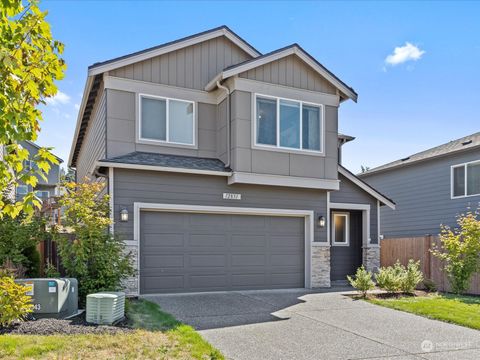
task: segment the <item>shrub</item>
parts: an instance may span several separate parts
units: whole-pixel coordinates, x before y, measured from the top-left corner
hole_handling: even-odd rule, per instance
[[[431,279],[424,279],[423,282],[424,287],[427,292],[436,292],[437,290],[437,286],[435,282]]]
[[[402,275],[404,271],[404,267],[398,262],[393,266],[385,267],[381,267],[375,277],[377,284],[380,288],[385,290],[390,293],[396,292],[400,290],[402,281]]]
[[[23,250],[23,254],[27,260],[23,263],[26,268],[26,275],[31,278],[35,278],[40,277],[40,265],[41,261],[40,258],[40,254],[36,247],[37,246],[29,246]]]
[[[26,295],[26,287],[23,285],[15,283],[13,277],[7,276],[2,276],[0,279],[0,326],[8,326],[19,319],[20,321],[25,319],[27,315],[33,311],[33,306],[31,303],[31,297]]]
[[[414,260],[410,259],[406,268],[405,269],[402,265],[403,269],[401,275],[400,290],[405,293],[413,293],[419,283],[423,281],[423,274],[419,269],[420,261],[415,262]]]
[[[469,288],[472,275],[480,269],[480,219],[478,219],[478,211],[474,213],[470,212],[460,215],[457,219],[458,227],[453,230],[446,226],[442,226],[440,238],[441,247],[434,246],[432,253],[437,257],[445,262],[444,270],[455,293],[463,293]]]
[[[76,237],[73,241],[63,234],[55,233],[54,237],[57,242],[62,264],[68,276],[77,278],[79,282],[79,303],[84,304],[87,294],[102,291],[112,291],[121,289],[122,280],[133,274],[130,254],[125,252],[124,243],[107,230],[111,222],[109,214],[109,195],[98,196],[104,186],[99,183],[84,183],[80,184],[68,183],[66,187],[67,191],[59,203],[64,207],[65,218],[63,223],[74,231]]]
[[[363,297],[365,298],[367,294],[368,290],[374,289],[375,285],[372,279],[372,273],[366,270],[363,265],[356,270],[355,278],[348,276],[347,277],[348,280],[353,287],[361,292]]]

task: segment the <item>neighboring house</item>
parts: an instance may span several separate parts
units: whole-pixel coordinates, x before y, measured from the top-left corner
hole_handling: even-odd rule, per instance
[[[358,176],[376,188],[394,198],[398,207],[394,213],[388,209],[382,209],[382,232],[385,237],[404,237],[432,235],[438,235],[440,231],[440,225],[456,226],[456,216],[471,210],[477,210],[480,205],[480,132],[470,135],[367,171]]]
[[[369,269],[379,265],[379,209],[381,205],[395,206],[392,202],[339,165],[339,146],[352,137],[338,136],[338,108],[343,101],[357,99],[357,94],[296,44],[263,55],[226,26],[218,28],[149,49],[90,66],[68,164],[76,169],[78,179],[90,178],[105,182],[111,201],[115,232],[123,237],[133,254],[138,274],[127,284],[130,294],[167,293],[246,289],[307,288],[330,286],[332,280],[343,280],[364,262]]]
[[[18,185],[16,189],[16,196],[17,200],[23,198],[24,195],[33,190],[34,190],[37,196],[45,202],[49,198],[59,194],[60,174],[60,164],[64,161],[56,156],[59,164],[51,164],[51,168],[47,176],[47,180],[37,175],[38,182],[34,189],[29,185],[23,184]],[[31,160],[36,155],[40,147],[31,141],[20,141],[21,146],[28,150]],[[31,169],[31,167],[36,166],[34,162],[30,160],[26,160],[24,165],[26,169]]]

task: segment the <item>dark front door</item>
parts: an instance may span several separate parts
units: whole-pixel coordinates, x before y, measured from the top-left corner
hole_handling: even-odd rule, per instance
[[[362,225],[362,211],[354,210],[331,210],[331,215],[330,219],[331,223],[331,281],[341,281],[346,280],[347,275],[355,274],[357,268],[361,266],[362,262],[362,236],[363,232]]]

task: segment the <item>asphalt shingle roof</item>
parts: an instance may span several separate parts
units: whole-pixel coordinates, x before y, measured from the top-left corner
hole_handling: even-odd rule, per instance
[[[480,146],[480,132],[478,132],[473,134],[460,138],[430,149],[411,155],[402,159],[391,162],[369,170],[359,175],[360,176],[365,176],[382,171],[388,170],[402,166],[405,166],[416,162],[450,154],[458,151],[462,151],[478,147]]]
[[[232,170],[225,168],[225,164],[221,160],[212,158],[201,158],[197,157],[163,154],[144,152],[133,152],[128,154],[116,157],[100,160],[100,162],[119,163],[155,166],[190,169],[198,170],[215,171],[229,172]]]

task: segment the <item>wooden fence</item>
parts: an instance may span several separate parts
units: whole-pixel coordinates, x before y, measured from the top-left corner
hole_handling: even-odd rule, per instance
[[[389,238],[381,240],[381,253],[380,258],[381,262],[381,266],[391,266],[398,260],[405,265],[411,259],[420,261],[420,267],[426,279],[430,279],[436,284],[439,291],[450,291],[450,286],[448,280],[443,271],[443,263],[429,252],[433,245],[440,246],[439,238],[432,236],[427,236],[423,237],[395,238]],[[473,294],[480,295],[480,274],[475,274],[472,279],[470,288],[468,293]]]

